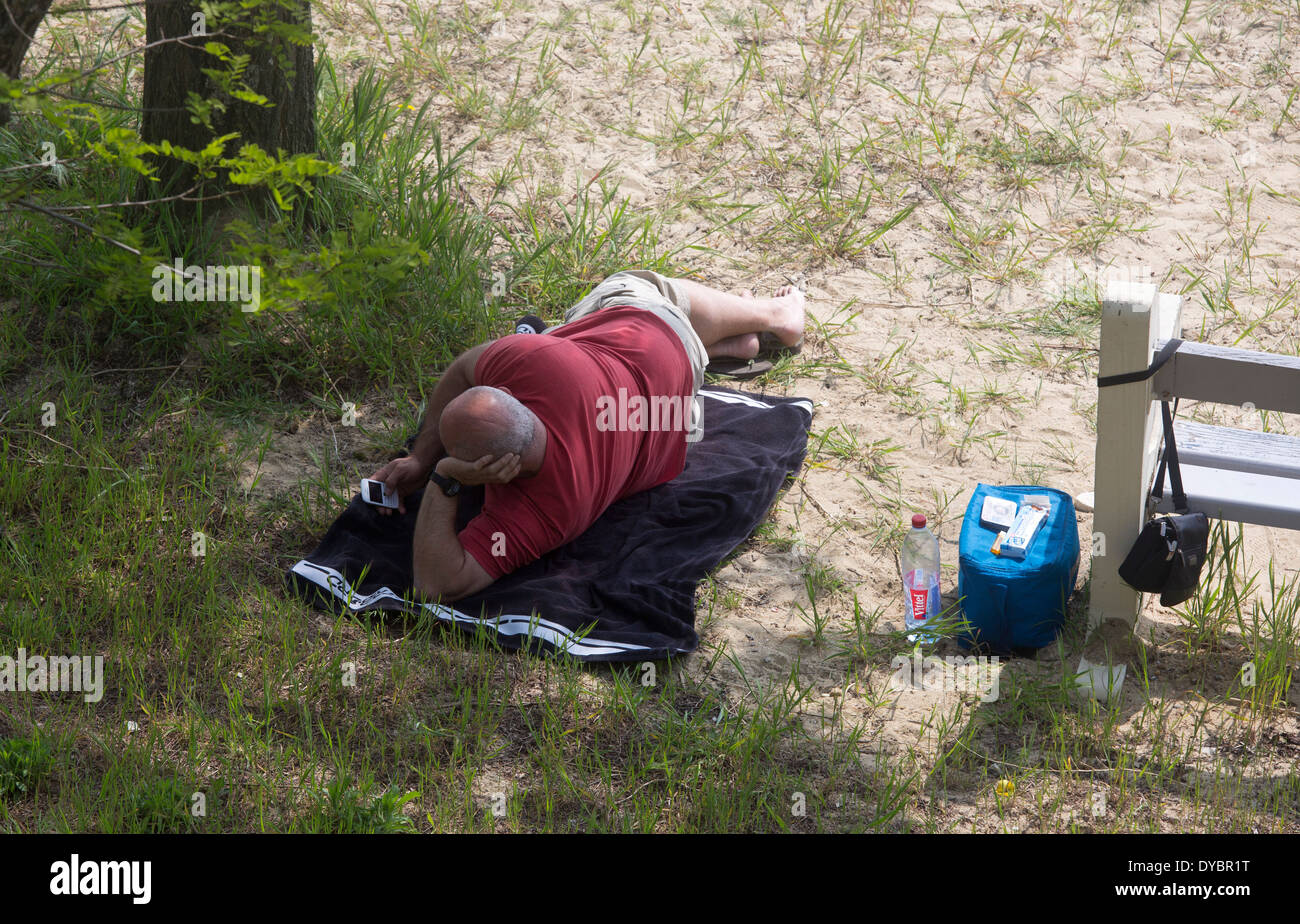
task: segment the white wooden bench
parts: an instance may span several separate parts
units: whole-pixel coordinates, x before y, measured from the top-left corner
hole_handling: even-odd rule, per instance
[[[1300,358],[1184,341],[1149,379],[1098,389],[1094,506],[1094,535],[1089,612],[1090,628],[1107,619],[1120,619],[1134,625],[1140,609],[1140,595],[1119,577],[1118,568],[1151,513],[1172,511],[1171,493],[1167,487],[1159,504],[1150,499],[1162,434],[1159,400],[1181,399],[1219,403],[1287,413],[1300,413]],[[1300,530],[1300,438],[1175,421],[1175,433],[1182,476],[1190,508],[1215,519]],[[1110,283],[1102,301],[1099,377],[1144,371],[1170,339],[1181,336],[1181,296],[1158,293],[1152,284]]]

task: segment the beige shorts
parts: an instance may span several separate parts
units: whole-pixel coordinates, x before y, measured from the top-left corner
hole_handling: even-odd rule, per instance
[[[628,270],[613,274],[598,285],[566,313],[564,323],[576,320],[610,305],[637,307],[650,312],[663,319],[678,336],[684,347],[693,372],[694,391],[698,393],[708,361],[706,348],[690,323],[690,301],[688,296],[668,278],[652,271]],[[549,333],[563,325],[555,325],[544,332]]]

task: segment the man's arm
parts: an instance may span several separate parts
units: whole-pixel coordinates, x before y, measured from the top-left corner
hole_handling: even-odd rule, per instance
[[[443,411],[450,402],[476,384],[476,367],[478,359],[493,340],[465,351],[454,360],[440,378],[430,399],[421,429],[408,455],[391,461],[383,466],[370,477],[374,480],[384,482],[390,491],[399,495],[399,513],[406,513],[404,497],[422,488],[438,459],[446,453],[439,436],[439,424]],[[379,513],[386,515],[392,511],[377,507]]]
[[[455,531],[458,497],[448,497],[435,485],[430,485],[424,493],[413,536],[413,571],[416,590],[427,597],[451,601],[473,594],[491,584],[493,579],[461,544]],[[443,465],[444,459],[436,465],[441,475]]]
[[[456,358],[440,378],[427,407],[424,422],[411,451],[426,467],[425,477],[445,451],[439,436],[438,427],[443,410],[451,401],[476,384],[475,369],[479,357],[494,341],[489,341],[465,351]]]

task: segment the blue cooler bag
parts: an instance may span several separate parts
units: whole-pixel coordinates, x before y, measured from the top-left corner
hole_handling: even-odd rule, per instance
[[[1014,649],[1039,648],[1052,644],[1064,621],[1067,603],[1073,592],[1079,564],[1080,551],[1075,510],[1071,497],[1060,490],[1034,486],[1009,486],[997,487],[979,484],[968,504],[959,539],[959,594],[964,614],[970,626],[958,639],[964,649],[978,643],[999,654],[1012,654]],[[989,551],[1000,529],[984,527],[980,522],[984,499],[989,496],[1008,499],[1018,503],[1025,495],[1044,495],[1051,499],[1051,510],[1028,547],[1024,559],[1011,559]]]

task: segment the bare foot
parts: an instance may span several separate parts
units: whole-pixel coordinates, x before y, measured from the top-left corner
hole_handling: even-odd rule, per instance
[[[792,346],[801,341],[804,334],[805,312],[805,297],[802,291],[791,284],[777,288],[773,298],[766,300],[774,314],[774,320],[768,329],[783,345]]]
[[[804,334],[805,312],[805,295],[794,285],[785,285],[776,289],[772,298],[755,299],[752,290],[746,289],[738,293],[740,297],[756,301],[768,308],[772,314],[772,321],[762,333],[766,334],[763,341],[773,338],[784,346],[794,346],[802,340]],[[768,342],[768,348],[776,345]],[[751,358],[748,354],[741,358]]]

